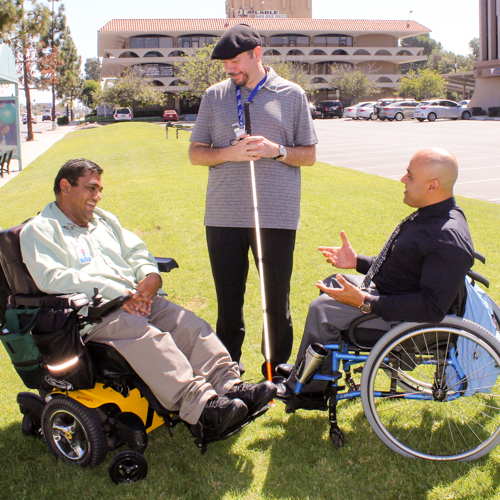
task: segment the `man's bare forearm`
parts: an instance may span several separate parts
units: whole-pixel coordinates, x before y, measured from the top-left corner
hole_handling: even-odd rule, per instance
[[[227,150],[230,148],[215,148],[210,145],[201,143],[191,142],[189,150],[189,156],[190,162],[194,165],[209,166],[215,166],[228,161],[231,161]]]

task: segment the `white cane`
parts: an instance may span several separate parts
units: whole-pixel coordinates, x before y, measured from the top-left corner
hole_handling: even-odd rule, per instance
[[[252,192],[255,226],[257,249],[257,255],[260,283],[262,301],[263,321],[264,353],[267,371],[267,376],[268,380],[272,381],[272,375],[270,355],[270,347],[267,314],[265,287],[265,281],[263,265],[260,231],[257,196],[254,162],[249,161],[250,165]],[[250,103],[246,102],[244,105],[245,119],[245,127],[247,135],[251,135],[251,124],[249,107]]]

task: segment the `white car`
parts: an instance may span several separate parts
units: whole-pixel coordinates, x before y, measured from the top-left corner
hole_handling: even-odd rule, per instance
[[[358,108],[369,103],[360,103],[347,107],[344,108],[344,117],[348,117],[354,119],[352,120],[357,120],[359,119],[357,115]]]
[[[363,118],[366,120],[376,120],[377,116],[374,112],[373,108],[376,103],[377,102],[368,102],[363,104],[357,108],[357,118],[359,119]]]
[[[471,110],[466,107],[461,105],[457,102],[443,99],[434,99],[436,100],[431,100],[420,103],[415,109],[414,116],[418,121],[423,122],[426,118],[430,121],[434,121],[437,119],[447,119],[445,118],[456,120],[460,118],[467,120],[472,116]]]
[[[125,107],[127,108],[118,108],[114,111],[113,116],[114,121],[132,121],[133,117],[131,108]]]

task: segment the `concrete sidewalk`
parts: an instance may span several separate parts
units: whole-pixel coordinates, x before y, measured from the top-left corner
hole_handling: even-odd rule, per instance
[[[35,159],[49,149],[54,144],[67,134],[76,130],[79,129],[75,121],[69,125],[63,126],[58,126],[56,130],[48,130],[41,133],[34,133],[34,140],[32,141],[21,140],[21,150],[22,166],[23,170],[28,167]],[[12,159],[10,165],[10,173],[0,177],[0,188],[10,180],[19,174],[19,161]],[[26,134],[21,134],[23,139],[26,137]]]

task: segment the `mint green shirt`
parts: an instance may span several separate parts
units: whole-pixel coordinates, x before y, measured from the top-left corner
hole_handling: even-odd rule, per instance
[[[103,298],[109,300],[137,288],[138,282],[151,273],[160,273],[155,260],[142,240],[131,232],[123,228],[115,216],[103,210],[96,208],[92,219],[86,227],[77,226],[52,202],[46,206],[42,212],[26,224],[20,235],[21,249],[24,261],[34,281],[41,291],[51,294],[79,292],[84,293],[90,298],[94,295],[94,287],[98,287]]]

